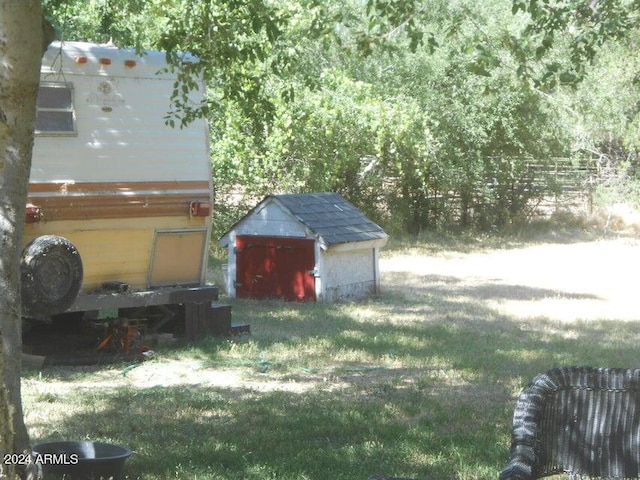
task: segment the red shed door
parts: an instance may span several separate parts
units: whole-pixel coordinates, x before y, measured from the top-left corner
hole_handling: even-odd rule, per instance
[[[315,257],[314,240],[278,237],[250,236],[237,236],[236,241],[236,295],[240,298],[280,298],[291,301],[315,301],[315,278],[312,271],[315,267]]]

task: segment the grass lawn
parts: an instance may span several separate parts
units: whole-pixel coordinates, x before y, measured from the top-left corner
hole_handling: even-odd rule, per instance
[[[379,474],[428,479],[496,479],[508,456],[510,421],[517,393],[536,374],[555,366],[572,364],[637,367],[638,324],[632,284],[623,272],[640,259],[633,239],[568,244],[476,246],[393,245],[384,252],[382,264],[384,290],[380,297],[360,304],[291,304],[274,301],[232,301],[234,321],[250,323],[252,334],[230,340],[216,339],[159,349],[154,359],[137,366],[53,367],[25,372],[23,383],[24,414],[34,443],[51,440],[98,440],[126,445],[135,452],[125,466],[128,479],[363,479]]]

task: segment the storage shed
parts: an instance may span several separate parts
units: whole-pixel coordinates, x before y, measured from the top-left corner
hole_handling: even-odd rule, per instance
[[[270,195],[265,198],[226,233],[220,240],[220,244],[228,249],[226,286],[229,296],[243,298],[281,298],[294,301],[316,301],[329,302],[362,298],[378,292],[380,287],[379,252],[389,238],[381,227],[369,219],[353,205],[336,193],[321,193]]]

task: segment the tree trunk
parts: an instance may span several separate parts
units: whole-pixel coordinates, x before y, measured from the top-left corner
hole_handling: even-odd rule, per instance
[[[0,293],[0,369],[0,377],[3,383],[0,393],[0,457],[0,478],[27,478],[24,469],[17,466],[4,464],[4,453],[20,453],[29,448],[29,438],[24,424],[20,393],[21,343],[20,261],[32,148],[41,59],[44,49],[52,39],[52,29],[45,27],[40,0],[0,0]]]

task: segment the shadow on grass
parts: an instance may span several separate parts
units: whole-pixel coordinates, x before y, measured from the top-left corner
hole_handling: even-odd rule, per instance
[[[491,379],[509,378],[514,372],[527,378],[559,364],[605,364],[609,366],[629,366],[635,363],[638,322],[609,322],[605,321],[579,322],[568,326],[547,318],[524,321],[505,316],[485,304],[486,299],[533,301],[554,298],[576,301],[601,299],[597,295],[515,285],[485,284],[475,286],[457,285],[457,280],[447,277],[445,285],[420,282],[407,273],[403,281],[413,287],[388,289],[379,299],[369,303],[337,305],[291,304],[275,301],[233,301],[234,317],[251,325],[257,349],[268,352],[275,344],[303,345],[311,339],[323,339],[326,344],[324,353],[330,357],[332,352],[352,350],[369,359],[399,357],[413,365],[436,365],[444,363],[453,367],[476,372]],[[202,351],[206,354],[207,346],[203,344]]]
[[[422,478],[495,478],[507,457],[511,417],[517,390],[538,373],[556,366],[574,364],[628,367],[636,365],[639,322],[596,321],[564,325],[547,318],[521,322],[498,314],[478,298],[543,299],[550,296],[578,300],[598,298],[587,294],[514,286],[487,287],[441,288],[430,285],[410,292],[393,290],[373,302],[356,305],[287,304],[275,301],[234,301],[234,318],[251,323],[253,335],[249,340],[267,360],[276,350],[301,348],[318,339],[324,343],[317,355],[331,359],[336,352],[354,352],[351,360],[334,360],[336,380],[347,384],[346,388],[328,391],[318,389],[300,394],[213,390],[229,413],[189,428],[199,440],[180,439],[163,471],[173,463],[182,465],[188,472],[215,472],[216,478],[364,478],[376,472]],[[216,364],[230,342],[207,341],[195,346],[203,357]],[[391,367],[357,373],[346,368],[353,364],[380,366],[391,360]],[[206,458],[194,459],[182,445],[199,445]],[[188,409],[189,400],[177,389],[174,403]]]
[[[250,323],[253,332],[250,338],[233,340],[206,340],[188,347],[205,364],[224,367],[231,357],[249,362],[273,361],[273,370],[254,375],[293,374],[316,381],[316,387],[295,393],[280,391],[259,391],[248,388],[221,388],[205,384],[137,389],[130,386],[102,392],[69,391],[67,401],[95,406],[55,424],[55,438],[34,439],[91,439],[126,444],[136,453],[126,466],[130,478],[155,479],[365,479],[372,474],[387,474],[428,479],[495,479],[507,458],[511,417],[518,389],[536,374],[555,366],[574,364],[629,367],[636,365],[639,322],[582,322],[568,326],[547,318],[522,321],[501,315],[481,301],[489,298],[534,300],[555,297],[579,300],[598,299],[591,295],[512,285],[469,286],[452,277],[423,280],[405,275],[394,279],[397,286],[370,303],[333,305],[291,304],[275,301],[232,301],[235,321]],[[331,372],[331,380],[325,383],[320,375],[299,370],[317,360],[321,369]],[[47,398],[34,400],[30,408],[47,408]],[[230,354],[246,345],[246,352],[235,358]],[[295,359],[282,361],[284,351]],[[46,425],[35,425],[38,431],[46,431]],[[287,365],[288,361],[306,364]]]
[[[460,393],[467,397],[466,386],[424,395],[419,385],[406,387],[402,391],[387,389],[361,391],[352,389],[345,394],[317,390],[300,394],[274,392],[259,394],[245,390],[193,387],[152,388],[141,391],[126,389],[104,394],[99,415],[89,413],[75,414],[57,426],[56,438],[88,438],[126,445],[135,452],[125,468],[129,478],[154,479],[182,478],[215,479],[365,479],[372,474],[387,473],[425,478],[455,478],[461,462],[476,471],[492,471],[501,453],[502,429],[488,428],[476,423],[485,412],[467,412],[463,404],[451,401],[450,396]],[[450,419],[463,416],[468,424],[466,429],[451,424]],[[93,401],[93,395],[81,391],[73,401]],[[496,421],[500,412],[493,411],[488,413]]]

